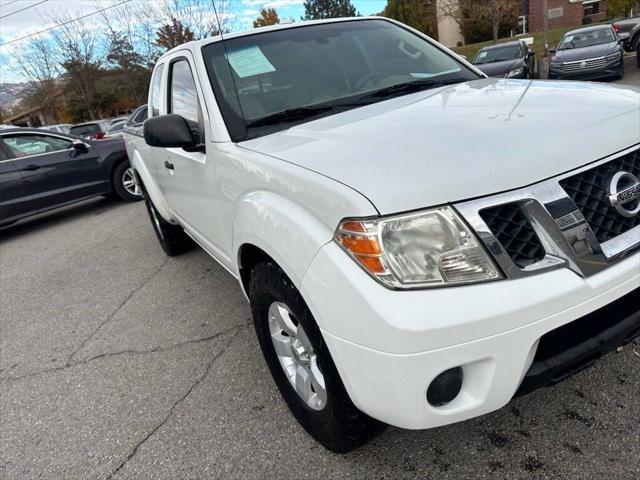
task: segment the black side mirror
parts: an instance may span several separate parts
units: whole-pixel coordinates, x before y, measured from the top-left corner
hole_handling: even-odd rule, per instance
[[[146,120],[143,125],[144,138],[147,144],[154,147],[173,148],[182,148],[188,150],[197,150],[199,145],[189,124],[186,119],[179,115],[175,114],[168,114],[155,117],[153,117]]]
[[[535,52],[531,50],[527,52],[529,53],[527,54],[528,58],[535,56]]]
[[[73,149],[77,152],[82,152],[82,153],[87,151],[87,145],[83,142],[79,140],[73,140],[72,145]]]
[[[557,50],[555,49],[549,49],[548,52],[552,54],[555,54]]]

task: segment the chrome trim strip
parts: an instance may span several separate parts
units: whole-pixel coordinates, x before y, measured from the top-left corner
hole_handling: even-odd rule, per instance
[[[530,186],[496,195],[458,203],[453,205],[474,230],[508,278],[520,278],[555,269],[567,267],[581,276],[588,276],[598,272],[617,262],[626,253],[640,245],[640,225],[613,239],[600,244],[585,218],[574,202],[560,185],[561,180],[594,168],[640,149],[640,145],[635,145],[616,154]],[[482,210],[516,202],[538,236],[546,252],[546,256],[541,260],[524,268],[517,267],[480,215]]]

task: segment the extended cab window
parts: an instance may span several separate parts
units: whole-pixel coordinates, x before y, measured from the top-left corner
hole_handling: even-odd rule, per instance
[[[393,23],[383,20],[362,20],[297,27],[234,38],[205,45],[202,50],[211,83],[232,139],[238,141],[263,135],[288,128],[292,125],[390,98],[444,85],[481,78],[478,75],[436,46],[423,38]]]
[[[68,149],[72,147],[72,141],[65,139],[41,135],[21,135],[9,136],[4,136],[4,142],[16,157],[22,157],[47,153]]]
[[[200,134],[201,130],[199,126],[202,120],[202,115],[195,82],[189,64],[186,60],[179,60],[172,63],[170,69],[169,94],[169,113],[178,114],[187,120],[196,138],[197,143],[201,143]]]
[[[150,88],[150,97],[151,107],[150,116],[155,116],[159,115],[160,104],[161,100],[161,92],[162,74],[164,69],[164,65],[162,64],[156,68],[154,72],[153,77]]]

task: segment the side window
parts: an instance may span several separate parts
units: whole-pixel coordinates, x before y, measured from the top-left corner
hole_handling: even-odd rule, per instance
[[[5,151],[4,143],[1,137],[0,140],[0,161],[7,160],[8,158],[7,153],[6,155]]]
[[[144,121],[147,117],[147,108],[145,107],[139,110],[134,116],[131,121],[131,124],[135,124],[135,125],[143,123]]]
[[[202,115],[195,82],[189,65],[186,60],[179,60],[171,64],[169,90],[169,113],[177,114],[186,119],[195,135],[197,142],[202,142],[200,135],[200,126],[202,119]]]
[[[161,100],[161,88],[162,76],[164,68],[164,64],[160,64],[154,72],[153,77],[150,88],[151,90],[150,94],[151,110],[150,112],[152,117],[159,115],[160,104]]]
[[[68,149],[72,147],[72,141],[67,139],[42,135],[31,135],[24,135],[4,136],[4,142],[16,157],[22,157],[54,152]]]

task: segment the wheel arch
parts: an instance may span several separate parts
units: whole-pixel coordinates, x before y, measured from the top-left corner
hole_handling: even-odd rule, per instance
[[[310,212],[297,203],[273,192],[254,192],[245,196],[238,202],[234,211],[233,230],[233,246],[232,250],[235,254],[235,270],[244,292],[248,296],[248,282],[252,268],[262,261],[272,261],[283,270],[295,286],[299,287],[306,270],[320,248],[332,238],[333,232]]]

